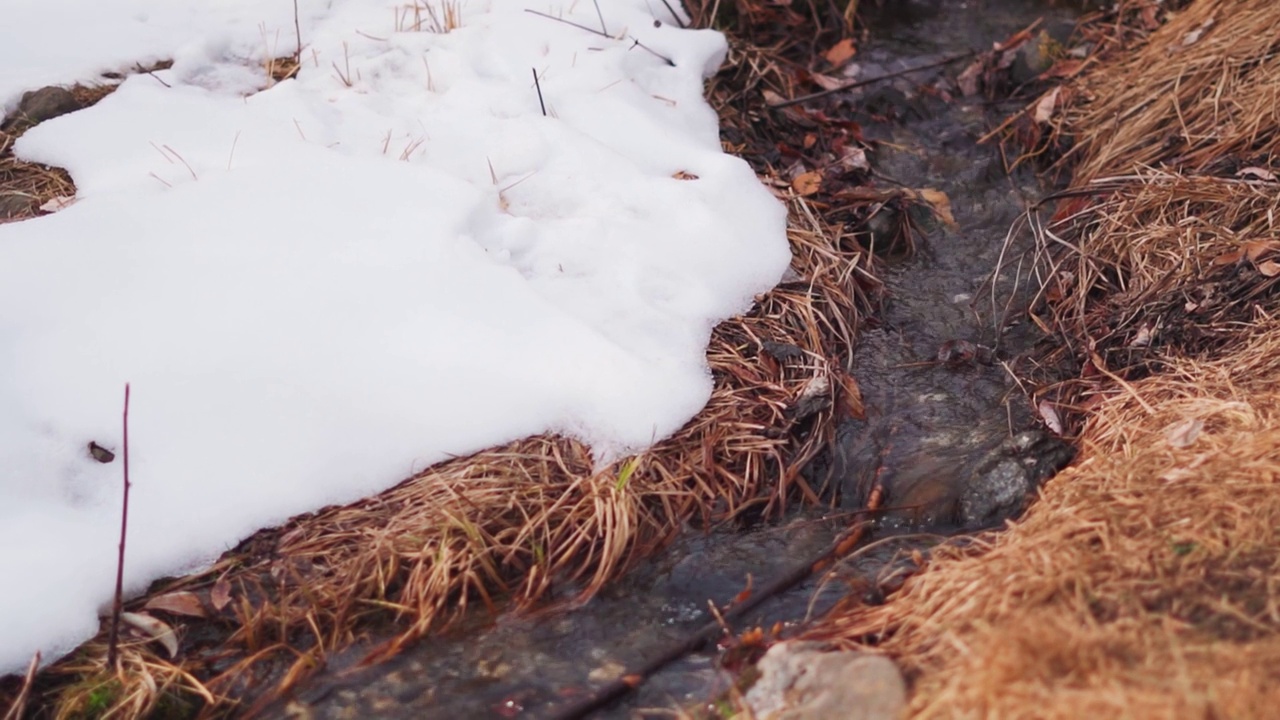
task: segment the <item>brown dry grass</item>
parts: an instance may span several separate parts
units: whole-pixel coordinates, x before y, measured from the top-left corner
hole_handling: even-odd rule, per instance
[[[1274,278],[1280,276],[1275,151],[1280,125],[1276,112],[1280,5],[1258,0],[1199,0],[1151,35],[1148,44],[1071,84],[1056,120],[1075,148],[1063,161],[1077,171],[1050,224],[1039,228],[1043,290],[1037,321],[1061,340],[1060,360],[1077,363],[1080,378],[1044,392],[1073,410],[1082,427],[1079,461],[1052,481],[1022,521],[970,544],[946,547],[885,606],[843,609],[811,634],[853,645],[872,645],[898,659],[914,680],[911,714],[918,717],[1273,717],[1280,693],[1280,331]]]
[[[1025,520],[973,547],[936,550],[931,564],[885,606],[845,614],[819,633],[853,643],[874,639],[916,678],[911,713],[917,717],[1268,717],[1280,695],[1280,439],[1280,327],[1272,323],[1247,346],[1213,363],[1183,359],[1167,373],[1134,384],[1135,395],[1114,396],[1097,411],[1085,429],[1081,461],[1051,482]]]

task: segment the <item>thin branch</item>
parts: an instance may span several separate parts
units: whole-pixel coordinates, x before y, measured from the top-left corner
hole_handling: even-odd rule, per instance
[[[123,574],[126,546],[127,527],[130,485],[129,472],[128,420],[130,391],[130,385],[126,382],[125,387],[123,418],[123,497],[120,536],[115,590],[108,644],[107,667],[112,668],[116,666],[118,655],[119,625],[122,610]]]
[[[686,28],[688,26],[681,17],[672,7],[667,0],[660,0],[678,25],[682,28]]]
[[[608,36],[607,30],[600,6],[598,0],[593,0],[593,2],[598,18],[600,22],[602,34]]]
[[[540,84],[536,68],[531,68],[533,75],[534,82],[538,97],[542,114],[545,118],[547,115],[546,107],[540,87]]]
[[[974,56],[977,51],[970,51],[960,54],[951,56],[935,62],[886,74],[872,78],[852,82],[814,93],[772,104],[772,108],[784,108],[845,91],[925,70],[947,65]]]
[[[293,16],[295,28],[296,44],[296,49],[295,60],[300,63],[301,59],[302,44],[301,40],[300,29],[298,4],[298,0],[293,0]]]

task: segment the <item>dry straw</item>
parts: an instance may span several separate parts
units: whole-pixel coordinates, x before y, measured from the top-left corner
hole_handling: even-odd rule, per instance
[[[885,606],[843,609],[812,634],[850,645],[874,646],[899,660],[914,682],[911,712],[914,717],[1272,717],[1280,697],[1280,331],[1274,278],[1280,275],[1275,155],[1280,129],[1276,103],[1280,77],[1280,5],[1268,0],[1202,0],[1171,16],[1140,50],[1116,58],[1056,93],[1069,100],[1053,121],[1075,179],[1058,204],[1055,220],[1040,228],[1042,294],[1035,318],[1062,341],[1059,360],[1077,365],[1079,379],[1046,392],[1075,409],[1082,424],[1080,461],[1049,483],[1023,521],[967,545],[946,547]]]
[[[370,654],[369,661],[387,657],[415,638],[457,619],[470,608],[520,609],[544,600],[553,592],[586,598],[634,562],[670,540],[684,526],[779,514],[795,502],[818,502],[825,489],[810,483],[801,471],[831,440],[836,418],[861,412],[860,398],[844,367],[860,317],[876,284],[866,254],[837,228],[824,225],[801,199],[791,199],[789,237],[794,258],[787,278],[745,314],[723,322],[712,331],[707,359],[716,384],[708,406],[675,435],[639,455],[602,468],[594,465],[586,446],[561,436],[535,437],[438,465],[378,496],[349,506],[329,508],[255,535],[206,572],[171,582],[129,604],[134,611],[161,594],[182,591],[195,593],[207,617],[174,619],[185,638],[177,659],[166,659],[157,645],[137,642],[121,648],[123,671],[107,672],[101,636],[36,677],[37,701],[64,717],[112,708],[122,717],[147,716],[168,703],[203,708],[205,714],[257,714],[320,668],[327,653],[350,645],[370,622],[395,620],[395,633]],[[0,702],[17,696],[19,685],[0,686]]]

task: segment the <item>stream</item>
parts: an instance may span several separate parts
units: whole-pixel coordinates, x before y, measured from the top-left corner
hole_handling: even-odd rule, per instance
[[[861,507],[873,483],[883,483],[890,512],[879,524],[873,549],[783,592],[735,623],[733,629],[794,627],[853,591],[876,603],[914,566],[909,558],[954,532],[998,525],[1021,511],[1037,485],[1070,460],[1072,450],[1038,426],[1031,404],[1014,377],[1041,339],[1032,325],[1021,323],[1027,269],[1016,262],[1030,238],[1016,236],[1003,248],[1010,226],[1042,192],[1031,172],[1007,176],[997,147],[975,142],[1021,103],[990,103],[980,97],[944,100],[936,90],[950,85],[963,64],[904,76],[852,92],[846,105],[876,149],[870,159],[877,183],[946,192],[959,229],[929,228],[912,259],[886,259],[880,274],[888,290],[883,309],[865,325],[850,368],[865,398],[866,419],[839,427],[836,447],[810,470],[841,488],[840,507],[803,509],[780,522],[744,530],[692,531],[584,604],[530,615],[479,618],[447,635],[426,639],[381,666],[358,668],[361,646],[335,658],[276,715],[302,718],[545,718],[566,702],[621,676],[713,619],[707,602],[723,607],[750,583],[760,586],[818,552],[850,523],[850,511]],[[1054,35],[1068,35],[1074,11],[1040,0],[889,0],[872,12],[871,29],[856,58],[866,78],[926,65],[965,51],[984,50],[1037,20]],[[734,683],[734,674],[719,667],[717,648],[709,646],[668,666],[628,696],[591,716],[616,719],[674,717],[676,708],[706,707]],[[990,275],[1002,256],[1007,263],[993,281]]]

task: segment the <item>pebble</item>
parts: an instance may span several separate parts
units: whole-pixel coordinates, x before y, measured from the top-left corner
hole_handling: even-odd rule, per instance
[[[906,685],[897,666],[884,656],[852,651],[831,651],[822,643],[790,641],[774,645],[756,666],[761,675],[745,696],[754,716],[763,720],[896,720],[904,715],[906,703]]]

